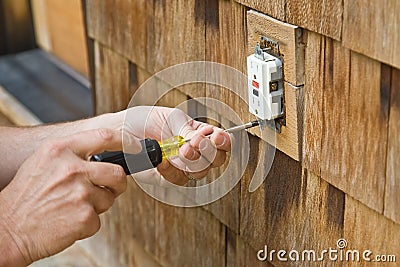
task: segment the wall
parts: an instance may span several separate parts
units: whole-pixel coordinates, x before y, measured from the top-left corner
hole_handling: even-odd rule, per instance
[[[17,1],[11,0],[0,0],[0,55],[12,54],[35,48],[35,39],[32,19],[30,1],[28,0],[21,0]]]
[[[75,70],[87,77],[89,77],[87,48],[86,44],[85,29],[82,4],[80,0],[61,1],[47,0],[31,0],[36,39],[38,46],[48,52],[52,53]]]
[[[281,136],[271,170],[262,186],[252,193],[247,190],[254,171],[259,175],[264,174],[255,169],[257,161],[267,162],[265,151],[269,147],[256,131],[250,135],[250,162],[239,184],[224,198],[207,206],[196,208],[175,208],[156,201],[148,196],[130,179],[128,190],[102,218],[103,228],[94,241],[98,257],[107,265],[118,263],[122,266],[139,266],[144,252],[148,261],[165,266],[251,266],[260,264],[255,254],[266,245],[272,249],[335,249],[338,238],[345,238],[349,249],[371,249],[375,254],[396,254],[400,257],[400,136],[398,131],[400,119],[400,60],[398,52],[400,41],[400,5],[398,1],[390,0],[372,2],[365,0],[326,1],[188,0],[134,0],[114,1],[86,0],[86,6],[92,76],[95,85],[97,114],[126,108],[130,97],[144,81],[154,73],[174,64],[196,60],[214,61],[226,64],[246,73],[245,67],[246,57],[252,49],[248,43],[248,33],[252,32],[249,10],[255,10],[271,17],[298,27],[302,34],[298,44],[304,48],[304,82],[290,90],[291,83],[285,85],[286,92],[293,90],[296,130],[297,138],[293,142],[286,136]],[[175,106],[189,98],[202,96],[218,98],[234,108],[243,119],[250,119],[247,108],[238,98],[219,88],[209,85],[179,87],[161,100],[160,105]],[[303,266],[303,263],[281,262],[275,258],[270,262],[263,262],[264,266]],[[343,266],[343,262],[331,262],[326,259],[323,266]],[[189,112],[202,106],[184,107]],[[319,262],[311,263],[306,266],[321,266]],[[98,248],[107,251],[98,256]],[[289,142],[294,143],[288,149],[284,146]],[[218,114],[222,121],[226,120],[225,115]],[[87,249],[93,248],[89,240]]]

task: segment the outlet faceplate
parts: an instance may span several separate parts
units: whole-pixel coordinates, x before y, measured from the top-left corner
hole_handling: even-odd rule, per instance
[[[248,82],[249,111],[260,119],[263,120],[272,120],[280,117],[284,115],[283,102],[282,61],[279,58],[262,51],[258,45],[256,46],[255,53],[247,57]]]
[[[268,142],[269,131],[273,130],[278,133],[275,141],[271,141],[274,146],[278,149],[296,160],[301,160],[302,142],[302,128],[303,120],[302,115],[303,111],[304,75],[304,49],[307,43],[307,32],[294,25],[291,25],[256,11],[252,10],[247,12],[248,48],[248,55],[253,54],[255,45],[260,42],[262,49],[266,48],[265,52],[267,52],[281,59],[283,64],[283,94],[284,116],[274,120],[266,121],[268,126],[262,132],[260,128],[255,128],[248,130],[253,134]],[[269,37],[266,40],[261,38]]]

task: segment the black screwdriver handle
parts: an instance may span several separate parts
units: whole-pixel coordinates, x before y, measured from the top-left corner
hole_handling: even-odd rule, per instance
[[[156,140],[150,139],[145,139],[140,141],[142,146],[142,151],[136,154],[125,153],[121,151],[113,152],[106,152],[96,155],[92,156],[90,160],[100,162],[107,162],[115,164],[122,166],[124,170],[127,175],[139,172],[157,167],[162,161],[162,151],[159,144]]]

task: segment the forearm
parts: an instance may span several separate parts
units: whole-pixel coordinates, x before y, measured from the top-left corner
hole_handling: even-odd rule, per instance
[[[15,175],[21,164],[45,141],[52,138],[68,136],[80,132],[88,130],[106,127],[117,129],[119,125],[107,125],[111,123],[114,123],[119,120],[111,119],[116,114],[105,114],[98,117],[71,122],[50,125],[46,125],[31,127],[0,127],[0,190],[8,184]]]

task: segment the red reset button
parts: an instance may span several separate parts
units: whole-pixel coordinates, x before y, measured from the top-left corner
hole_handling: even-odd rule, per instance
[[[254,80],[252,80],[252,86],[258,89],[259,89],[259,83]]]

